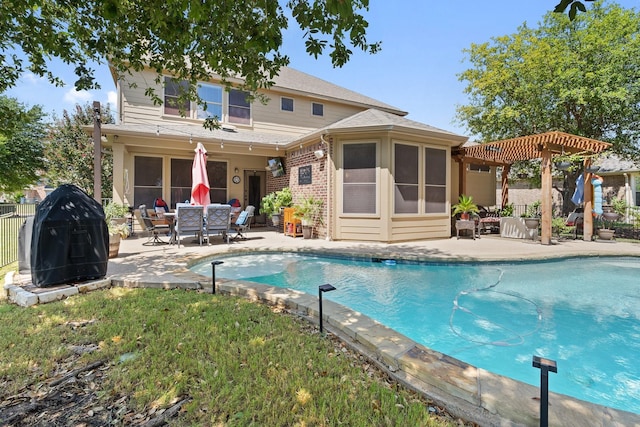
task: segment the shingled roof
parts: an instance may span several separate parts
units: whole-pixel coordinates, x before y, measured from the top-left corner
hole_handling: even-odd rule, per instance
[[[278,75],[274,77],[274,85],[273,89],[277,90],[279,88],[291,90],[302,93],[305,93],[312,97],[320,99],[325,98],[335,100],[342,103],[346,101],[386,111],[403,116],[409,113],[398,108],[356,92],[350,90],[319,78],[294,69],[289,67],[282,67]]]

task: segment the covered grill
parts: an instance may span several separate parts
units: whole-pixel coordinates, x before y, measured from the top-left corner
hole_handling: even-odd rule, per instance
[[[108,231],[102,206],[78,187],[71,185],[62,185],[45,198],[37,207],[34,219],[31,243],[30,263],[33,283],[37,286],[44,287],[71,282],[102,278],[106,275],[108,260]]]

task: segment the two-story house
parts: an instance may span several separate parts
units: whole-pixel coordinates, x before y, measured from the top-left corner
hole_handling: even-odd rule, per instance
[[[259,208],[261,199],[267,193],[289,185],[296,200],[310,195],[324,199],[323,222],[318,233],[330,239],[390,242],[435,238],[447,238],[451,235],[450,200],[458,195],[452,187],[451,148],[467,141],[465,137],[405,118],[406,111],[290,68],[283,68],[270,89],[264,93],[270,100],[267,104],[247,101],[246,94],[239,90],[227,91],[214,76],[199,85],[198,93],[207,103],[206,111],[193,104],[184,104],[185,118],[172,101],[178,94],[177,84],[168,74],[160,84],[155,83],[155,71],[138,73],[124,81],[116,81],[119,117],[117,125],[103,125],[102,131],[113,151],[113,199],[131,206],[151,205],[156,197],[162,197],[171,205],[190,199],[191,167],[196,143],[201,142],[208,150],[208,171],[212,202],[226,202],[236,197],[244,206],[253,205]],[[203,120],[209,116],[221,117],[221,128],[214,131],[203,129]],[[146,88],[153,88],[166,102],[156,106],[145,94]],[[257,222],[266,222],[258,211]]]

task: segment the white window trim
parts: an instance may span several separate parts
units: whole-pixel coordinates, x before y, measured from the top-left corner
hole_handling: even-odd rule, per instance
[[[381,141],[378,139],[366,139],[364,140],[349,140],[340,142],[339,149],[340,162],[339,171],[337,178],[337,183],[339,190],[339,196],[336,201],[337,201],[339,216],[342,218],[355,218],[380,219],[381,200],[381,164]],[[376,190],[375,213],[345,213],[343,204],[344,190],[344,152],[343,148],[345,145],[360,144],[365,144],[367,143],[371,143],[375,144],[376,150],[376,164],[375,168]]]
[[[294,113],[295,111],[295,99],[291,97],[280,96],[280,110],[281,112],[290,113]],[[283,109],[283,107],[282,103],[284,99],[291,100],[292,105],[292,109],[290,110]]]

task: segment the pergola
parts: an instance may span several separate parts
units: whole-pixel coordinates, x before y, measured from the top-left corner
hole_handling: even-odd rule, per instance
[[[517,161],[541,159],[541,208],[542,212],[541,225],[541,244],[551,244],[552,223],[552,162],[554,156],[563,155],[583,155],[585,171],[591,164],[591,156],[600,153],[610,147],[609,143],[562,132],[554,131],[540,134],[525,136],[460,148],[454,152],[454,159],[460,163],[459,172],[459,194],[466,194],[466,164],[478,164],[498,166],[503,166],[502,181],[502,206],[508,205],[508,173],[512,164]],[[593,209],[591,174],[586,172],[584,182],[584,241],[591,240],[593,223],[592,215],[588,215]]]

